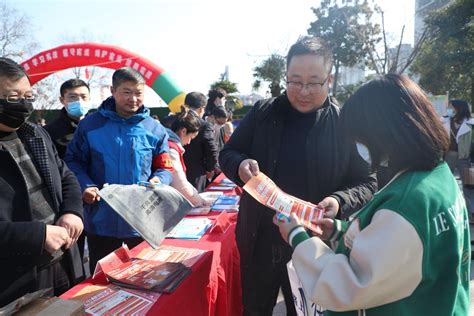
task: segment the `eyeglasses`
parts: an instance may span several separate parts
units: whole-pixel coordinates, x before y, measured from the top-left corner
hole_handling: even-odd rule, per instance
[[[36,96],[32,94],[28,94],[21,97],[20,95],[7,95],[5,96],[5,100],[9,103],[13,104],[17,104],[21,102],[23,99],[31,103],[35,102],[36,98]]]
[[[314,93],[321,91],[322,88],[327,81],[330,75],[329,73],[328,75],[324,81],[320,83],[309,83],[305,84],[301,82],[295,81],[286,81],[288,89],[291,89],[295,91],[302,91],[306,86],[306,88],[309,92]]]

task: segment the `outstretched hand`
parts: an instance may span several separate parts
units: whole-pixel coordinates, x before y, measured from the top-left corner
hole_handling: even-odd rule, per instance
[[[330,196],[323,199],[323,200],[318,203],[318,206],[323,208],[325,209],[324,216],[324,217],[329,218],[335,218],[339,211],[340,206],[338,201],[333,197]]]
[[[278,213],[274,215],[273,219],[273,223],[278,226],[281,235],[283,240],[285,240],[288,244],[288,237],[289,233],[293,228],[297,226],[301,226],[301,224],[299,220],[296,215],[296,214],[292,213],[289,217],[283,218],[279,217]]]
[[[238,171],[239,176],[243,183],[247,183],[249,179],[253,177],[251,176],[257,176],[259,173],[259,166],[257,161],[252,159],[245,159],[240,163]]]

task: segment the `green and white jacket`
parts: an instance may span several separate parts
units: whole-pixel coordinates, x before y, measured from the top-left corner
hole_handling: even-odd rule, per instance
[[[327,315],[441,315],[468,315],[469,303],[470,253],[470,242],[468,218],[464,199],[446,163],[442,162],[434,170],[399,173],[382,189],[375,194],[372,200],[347,223],[337,221],[332,239],[340,241],[335,253],[318,238],[308,238],[305,232],[290,235],[290,242],[295,248],[292,260],[306,295],[314,302],[328,310]]]

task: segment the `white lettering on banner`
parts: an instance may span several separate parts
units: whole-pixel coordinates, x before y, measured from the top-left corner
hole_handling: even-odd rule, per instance
[[[119,63],[123,62],[122,61],[122,57],[119,53],[116,58],[116,62]]]
[[[53,59],[57,59],[58,57],[58,52],[57,51],[53,51],[52,54]]]
[[[140,73],[144,76],[146,72],[146,68],[142,66],[141,68],[140,66]]]
[[[145,75],[146,80],[147,79],[150,79],[152,75],[152,72],[151,71],[147,71]]]
[[[115,53],[114,52],[110,52],[109,55],[109,59],[110,61],[114,61],[115,55]]]
[[[131,59],[127,59],[125,63],[126,66],[129,67],[131,66],[132,62],[132,60]]]
[[[437,236],[446,231],[449,231],[449,227],[447,221],[445,217],[447,215],[443,212],[441,212],[434,217],[433,220],[435,224],[436,234]]]
[[[138,71],[138,70],[140,66],[137,62],[135,62],[132,68],[137,71]]]
[[[77,48],[76,52],[77,56],[82,56],[82,48]]]
[[[67,49],[63,49],[62,51],[63,55],[63,57],[66,57],[67,59],[68,55],[68,50]]]
[[[101,55],[101,50],[100,49],[96,49],[94,55],[95,53],[95,57],[100,57]]]
[[[47,61],[51,61],[52,59],[51,53],[46,53],[46,59]]]
[[[105,50],[103,50],[101,56],[101,58],[105,58],[108,54],[109,52]]]
[[[30,70],[30,65],[29,67],[28,63],[25,63],[23,66],[24,70],[26,71]]]
[[[69,51],[71,56],[75,56],[76,55],[76,51],[75,48],[70,48]]]
[[[45,62],[45,58],[42,54],[42,56],[39,56],[39,60],[41,64],[44,64]]]
[[[32,61],[33,66],[36,67],[38,65],[38,61],[35,57]]]
[[[84,50],[84,56],[89,57],[90,55],[90,50],[91,49],[87,48],[85,49]]]

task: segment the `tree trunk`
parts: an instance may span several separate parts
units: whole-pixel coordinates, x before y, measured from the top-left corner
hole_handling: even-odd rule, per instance
[[[471,77],[471,85],[470,98],[471,107],[474,106],[474,77]]]
[[[272,97],[277,97],[281,95],[281,87],[279,83],[272,83],[270,87],[270,90]]]

